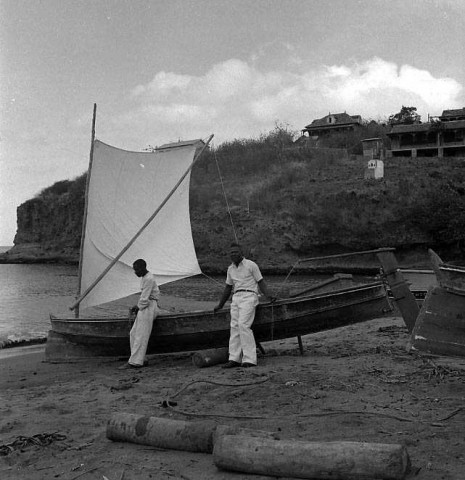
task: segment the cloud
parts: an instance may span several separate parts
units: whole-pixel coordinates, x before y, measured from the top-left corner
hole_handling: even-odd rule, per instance
[[[253,137],[273,129],[277,121],[289,124],[294,130],[299,130],[316,118],[326,115],[329,111],[359,114],[366,118],[385,118],[401,109],[402,105],[415,106],[420,114],[440,114],[443,109],[461,107],[463,87],[453,78],[436,78],[429,72],[410,65],[400,65],[378,58],[373,58],[364,62],[341,65],[328,65],[297,72],[276,69],[268,70],[258,67],[256,62],[249,63],[238,59],[231,59],[214,65],[203,75],[199,76],[178,74],[174,72],[158,72],[148,84],[136,86],[129,95],[134,107],[130,113],[120,117],[113,124],[126,128],[130,124],[151,133],[160,132],[163,137],[182,138],[206,137],[211,132],[215,133],[217,141]]]
[[[400,98],[402,104],[408,103],[403,99],[408,99],[417,103],[415,106],[437,111],[455,104],[463,87],[455,80],[448,78],[435,78],[428,71],[418,69],[409,65],[404,65],[399,68],[395,63],[387,62],[378,58],[350,67],[344,66],[333,66],[328,68],[325,82],[328,97],[335,99],[339,99],[344,103],[362,106],[366,101],[371,106],[374,97],[381,96],[386,104],[390,99],[398,104]]]

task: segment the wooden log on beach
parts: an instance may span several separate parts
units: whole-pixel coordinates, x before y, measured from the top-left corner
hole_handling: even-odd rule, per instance
[[[214,445],[213,455],[215,465],[221,469],[262,475],[292,477],[309,479],[344,480],[370,480],[374,479],[393,480],[403,480],[410,469],[410,461],[406,449],[401,445],[338,441],[340,442],[309,442],[289,440],[278,440],[240,435],[226,435],[217,436]]]
[[[212,349],[195,352],[192,357],[192,361],[194,365],[200,368],[207,367],[227,362],[229,354],[228,347],[223,347],[225,348]]]
[[[212,453],[213,447],[213,436],[216,426],[215,422],[207,421],[199,421],[193,422],[123,413],[117,413],[112,416],[107,425],[106,435],[108,439],[115,441],[129,442],[134,443],[153,446],[158,448],[178,450],[207,453]]]

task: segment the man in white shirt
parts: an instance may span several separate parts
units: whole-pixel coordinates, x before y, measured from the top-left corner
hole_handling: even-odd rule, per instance
[[[119,369],[136,368],[140,368],[144,366],[146,352],[154,320],[158,313],[158,301],[160,292],[157,284],[154,275],[147,270],[146,262],[142,259],[138,259],[133,264],[133,268],[135,275],[141,279],[141,294],[137,306],[133,307],[133,312],[137,312],[136,318],[130,333],[130,341],[131,355],[127,363]]]
[[[214,313],[223,307],[229,296],[233,293],[230,312],[231,316],[229,348],[229,360],[222,368],[247,367],[254,367],[257,363],[256,343],[251,328],[254,320],[255,310],[259,302],[258,297],[259,290],[272,301],[276,299],[272,297],[256,263],[243,257],[241,247],[236,243],[232,243],[230,250],[230,257],[233,263],[228,267],[226,285],[222,296],[218,304],[214,309]]]

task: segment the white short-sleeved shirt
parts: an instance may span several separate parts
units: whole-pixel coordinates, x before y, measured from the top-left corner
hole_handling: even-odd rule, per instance
[[[226,282],[227,285],[233,286],[234,292],[240,289],[251,290],[258,294],[258,282],[263,279],[258,265],[254,262],[245,258],[244,257],[237,267],[233,262],[228,268]]]
[[[147,308],[151,300],[158,300],[160,292],[154,276],[152,273],[148,272],[146,275],[141,278],[140,286],[141,288],[141,294],[139,299],[138,304],[139,309]]]

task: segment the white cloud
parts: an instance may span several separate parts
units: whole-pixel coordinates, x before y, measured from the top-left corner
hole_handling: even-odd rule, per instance
[[[415,106],[420,114],[440,114],[443,109],[461,107],[463,87],[453,78],[436,78],[429,72],[410,65],[400,65],[377,58],[373,58],[365,62],[342,65],[329,65],[297,73],[281,70],[267,71],[237,59],[231,59],[215,65],[202,76],[180,75],[173,72],[158,72],[149,84],[137,86],[131,93],[131,99],[138,104],[131,113],[117,120],[116,124],[126,128],[129,122],[139,134],[141,129],[153,137],[157,133],[164,138],[183,138],[204,137],[213,132],[218,142],[235,138],[253,137],[273,129],[277,121],[286,123],[298,131],[314,119],[326,115],[329,111],[359,114],[366,118],[385,118],[401,109],[402,105]]]
[[[349,70],[348,66],[338,67],[330,67],[327,71],[327,80],[328,96],[354,106],[360,105],[362,109],[364,105],[371,105],[370,109],[376,107],[372,100],[379,96],[386,105],[391,105],[394,110],[404,104],[411,102],[420,110],[439,111],[443,109],[453,107],[456,103],[459,95],[463,88],[458,82],[449,78],[434,78],[430,72],[418,69],[409,65],[404,65],[399,68],[396,64],[375,58],[362,64],[352,66]],[[389,112],[378,111],[386,116]]]
[[[136,97],[138,96],[145,95],[154,99],[168,95],[176,95],[186,90],[193,78],[192,76],[182,75],[162,71],[155,75],[154,79],[147,85],[139,85],[132,91],[132,95]]]

